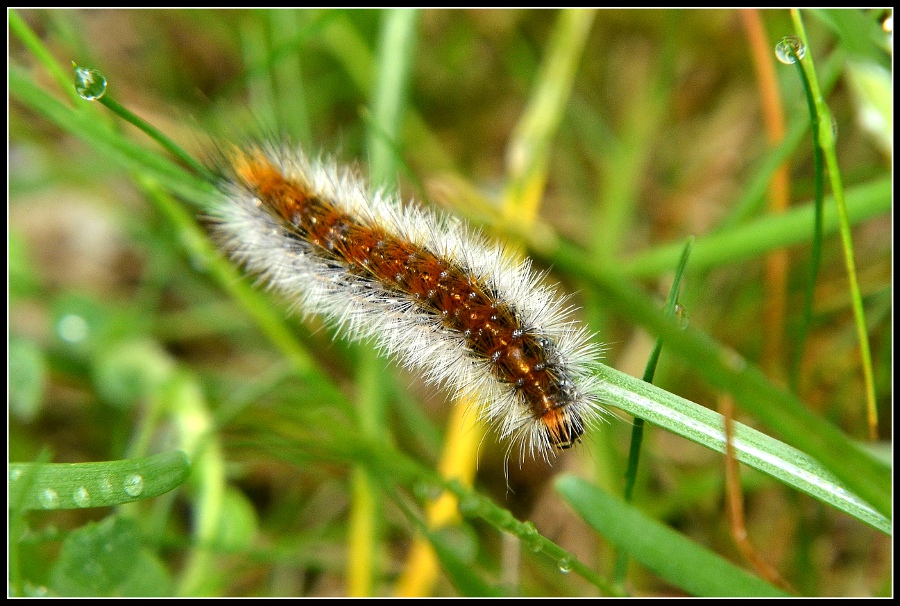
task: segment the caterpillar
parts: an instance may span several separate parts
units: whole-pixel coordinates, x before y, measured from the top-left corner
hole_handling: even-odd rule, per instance
[[[601,350],[570,317],[572,311],[554,289],[545,287],[529,261],[517,262],[459,220],[415,204],[403,204],[395,193],[371,192],[357,170],[339,166],[332,159],[313,159],[287,144],[256,144],[224,150],[217,164],[221,199],[213,218],[213,229],[222,247],[252,275],[288,299],[303,315],[321,315],[350,340],[372,340],[383,354],[422,374],[427,382],[440,384],[475,403],[482,418],[498,430],[501,438],[524,453],[547,458],[550,453],[573,446],[601,412],[592,368]]]

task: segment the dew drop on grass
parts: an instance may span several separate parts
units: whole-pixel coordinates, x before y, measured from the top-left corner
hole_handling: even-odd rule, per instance
[[[562,557],[557,563],[560,572],[564,573],[568,573],[572,571],[573,565],[573,559],[570,557]]]
[[[74,491],[73,496],[73,501],[80,507],[88,507],[91,502],[91,496],[88,490],[83,486],[81,486]]]
[[[524,531],[524,537],[533,537],[538,535],[537,529],[535,525],[532,521],[527,521],[523,523]]]
[[[102,498],[108,500],[112,497],[113,491],[113,487],[112,483],[108,477],[104,477],[99,483],[98,487],[101,493]]]
[[[39,494],[38,498],[43,508],[48,510],[57,509],[59,506],[60,501],[58,493],[54,490],[50,488],[44,488]]]
[[[775,51],[776,56],[781,63],[788,65],[794,64],[797,58],[802,60],[806,53],[806,49],[799,37],[791,35],[782,38],[776,46]]]
[[[522,538],[530,548],[532,552],[537,553],[541,551],[543,547],[540,540],[540,536],[536,527],[532,521],[525,521],[524,525]]]
[[[132,497],[136,497],[140,496],[144,489],[144,480],[142,476],[138,474],[131,474],[126,477],[123,483],[123,488],[126,493]]]
[[[95,100],[100,98],[105,94],[107,87],[107,80],[98,70],[89,68],[82,68],[73,63],[73,67],[75,71],[75,88],[77,93],[85,100]]]
[[[686,330],[690,324],[690,320],[689,315],[685,307],[680,304],[676,304],[674,310],[675,318],[679,325],[682,330]]]

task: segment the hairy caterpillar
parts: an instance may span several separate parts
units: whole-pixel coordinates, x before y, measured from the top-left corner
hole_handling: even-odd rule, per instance
[[[383,353],[477,403],[482,417],[498,428],[502,437],[540,457],[573,446],[589,423],[601,413],[591,368],[600,348],[589,341],[586,332],[568,319],[570,311],[554,291],[541,285],[529,262],[511,262],[499,247],[490,245],[455,219],[412,205],[403,205],[396,196],[370,192],[356,172],[325,161],[311,159],[286,145],[257,145],[225,151],[220,161],[222,199],[214,228],[224,248],[252,274],[289,299],[304,314],[322,314],[348,339],[372,339]]]

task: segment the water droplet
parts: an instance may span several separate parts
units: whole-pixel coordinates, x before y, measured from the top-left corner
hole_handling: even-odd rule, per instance
[[[131,474],[124,479],[123,488],[126,493],[132,497],[136,497],[140,496],[144,489],[144,480],[142,476],[138,474]]]
[[[674,310],[674,314],[675,318],[679,325],[682,330],[686,330],[688,328],[690,319],[688,314],[685,308],[680,304],[676,304]]]
[[[84,68],[77,66],[73,61],[73,66],[75,73],[75,88],[77,93],[85,100],[95,100],[100,98],[105,94],[107,87],[107,80],[98,70],[90,68]]]
[[[532,537],[537,535],[538,533],[537,529],[535,525],[532,521],[526,521],[523,525],[523,533],[525,537]]]
[[[39,501],[44,509],[52,510],[59,508],[59,496],[57,492],[49,487],[40,492],[39,497]]]
[[[90,506],[91,500],[91,496],[87,489],[83,485],[82,487],[77,488],[73,494],[73,499],[76,504],[80,507],[86,507]]]
[[[99,488],[102,495],[105,500],[110,500],[112,496],[113,492],[113,487],[111,482],[108,477],[99,482]]]
[[[568,573],[572,571],[574,561],[573,558],[567,556],[562,558],[557,562],[560,572],[564,573]]]
[[[9,476],[10,481],[15,481],[21,478],[23,474],[21,468],[15,467],[10,469]]]
[[[526,542],[532,552],[539,553],[543,548],[539,533],[533,522],[529,521],[524,523],[522,539]]]
[[[799,37],[791,35],[782,38],[776,46],[775,51],[776,56],[781,63],[788,65],[794,64],[797,58],[802,60],[806,53],[806,49]]]
[[[71,343],[79,343],[85,340],[89,334],[89,330],[87,322],[83,317],[73,314],[66,314],[61,317],[57,323],[57,331],[60,338],[65,341]]]
[[[838,131],[838,124],[836,119],[832,113],[831,118],[831,127],[833,140],[837,141]]]

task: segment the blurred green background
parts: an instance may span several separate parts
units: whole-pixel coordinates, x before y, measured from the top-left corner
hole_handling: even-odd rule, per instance
[[[295,371],[210,275],[204,260],[186,253],[182,234],[121,164],[58,126],[13,93],[9,109],[9,460],[34,461],[43,450],[54,463],[111,460],[166,450],[178,435],[206,435],[207,448],[194,467],[222,479],[218,515],[197,513],[209,485],[195,479],[183,492],[126,507],[127,517],[136,519],[158,592],[218,595],[345,595],[351,456],[325,444],[352,444],[359,436],[352,410],[359,348],[348,348],[317,321],[288,320],[329,383],[326,387]],[[584,248],[586,264],[620,263],[643,288],[665,297],[669,267],[638,272],[631,264],[662,246],[766,215],[761,194],[736,210],[759,178],[767,149],[758,85],[741,16],[735,11],[609,11],[596,13],[550,155],[539,226]],[[272,133],[365,169],[381,11],[78,11],[17,11],[64,70],[73,62],[102,70],[115,99],[202,159],[217,141]],[[496,236],[492,211],[502,192],[509,142],[530,98],[557,16],[555,11],[434,10],[419,14],[406,114],[395,150],[402,194],[470,218]],[[764,477],[745,473],[747,531],[759,551],[800,593],[812,595],[890,595],[892,539]],[[892,181],[891,57],[877,34],[884,12],[804,13],[812,51],[836,124],[840,168],[847,191]],[[505,447],[490,433],[480,449],[476,488],[605,575],[613,554],[553,492],[549,479],[566,469],[619,493],[631,422],[623,414],[586,436],[586,443],[552,462],[512,462],[505,478]],[[765,353],[764,309],[770,302],[763,255],[711,264],[688,278],[682,301],[690,322],[765,369],[775,383],[786,383],[808,274],[809,245],[789,247],[783,349],[774,360]],[[864,390],[840,239],[826,237],[798,393],[808,406],[858,440],[866,441]],[[652,429],[646,441],[635,501],[639,508],[739,563],[724,507],[722,457],[677,437]],[[873,354],[881,442],[892,440],[892,233],[890,211],[876,212],[852,231]],[[509,542],[481,522],[467,523],[448,539],[474,570],[518,595],[594,595],[598,589],[527,550],[511,560]],[[389,370],[387,422],[391,445],[429,467],[438,460],[450,403],[445,393],[384,361]],[[11,586],[26,593],[61,592],[60,546],[68,534],[111,513],[105,509],[28,513]],[[607,348],[604,363],[640,377],[653,341],[625,317],[609,314],[572,275],[555,275]],[[387,477],[388,490],[408,490],[385,501],[377,596],[390,593],[415,530],[399,502],[416,505],[424,496]],[[720,396],[664,350],[657,385],[715,409]],[[809,133],[788,154],[791,204],[809,203],[814,188]],[[809,125],[807,107],[795,69],[777,64],[776,73],[789,130]],[[66,94],[16,36],[10,35],[10,64],[65,103]],[[680,595],[678,590],[634,565],[627,586],[637,595]],[[788,11],[761,12],[771,46],[794,29]],[[197,519],[228,519],[227,528],[211,529],[215,544],[197,554]],[[126,136],[156,153],[156,143],[118,121]],[[442,576],[433,594],[456,595],[459,590]],[[185,205],[202,226],[204,213]]]

